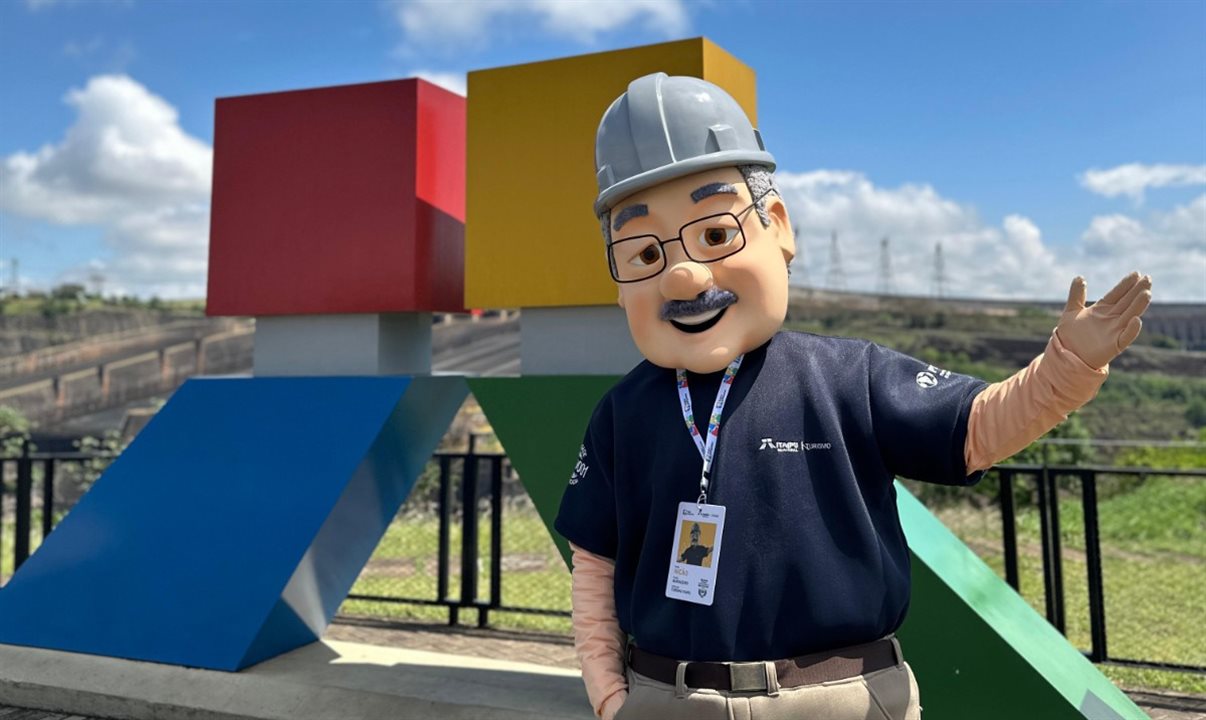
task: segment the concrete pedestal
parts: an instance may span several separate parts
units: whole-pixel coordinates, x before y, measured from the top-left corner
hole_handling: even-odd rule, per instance
[[[439,718],[449,720],[589,720],[592,716],[580,676],[574,671],[528,664],[321,640],[237,673],[207,670],[0,644],[0,703],[63,713],[148,720],[402,720]]]

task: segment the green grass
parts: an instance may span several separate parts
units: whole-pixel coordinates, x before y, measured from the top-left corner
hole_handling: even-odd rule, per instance
[[[1099,501],[1100,532],[1108,650],[1111,657],[1206,666],[1206,644],[1201,641],[1200,622],[1206,615],[1206,482],[1192,478],[1154,477],[1134,491]],[[1067,637],[1074,645],[1086,651],[1091,645],[1082,507],[1077,494],[1060,497],[1062,559]],[[980,511],[954,506],[939,511],[937,515],[991,567],[1003,576],[1000,517],[995,510]],[[1019,575],[1023,599],[1045,616],[1041,555],[1040,519],[1034,507],[1017,512]],[[1101,668],[1111,679],[1124,685],[1206,694],[1206,675],[1153,671],[1106,665]],[[1100,481],[1108,495],[1109,478]]]
[[[1109,653],[1115,657],[1206,666],[1206,643],[1202,643],[1198,620],[1206,615],[1206,482],[1192,478],[1152,477],[1143,485],[1126,493],[1125,478],[1103,477],[1099,482],[1099,509]],[[529,505],[504,509],[502,601],[509,606],[570,610],[570,578],[542,520]],[[392,523],[352,591],[356,594],[436,600],[438,521],[430,515],[403,515]],[[1060,505],[1067,632],[1070,641],[1082,650],[1090,647],[1082,510],[1078,493],[1064,493]],[[939,509],[938,516],[999,574],[1003,575],[1000,516],[994,509],[980,510],[961,504]],[[1039,517],[1035,508],[1020,508],[1017,517],[1019,568],[1023,598],[1041,614],[1045,614],[1040,557]],[[1103,673],[1122,686],[1206,694],[1206,676],[1104,665]],[[418,622],[443,623],[448,621],[447,608],[397,603],[347,600],[340,609],[341,614]],[[571,632],[568,618],[512,613],[491,612],[490,623],[498,627],[560,633]],[[479,522],[479,599],[488,600],[490,565],[488,512]],[[458,518],[450,526],[450,595],[459,595],[461,526]],[[0,578],[11,574],[13,529],[10,519],[0,534]],[[461,623],[476,622],[476,612],[461,611]],[[33,527],[41,527],[36,508]]]
[[[12,517],[5,517],[0,534],[0,585],[6,582],[13,572],[15,541],[15,532],[14,521]],[[31,524],[32,530],[30,542],[31,553],[41,544],[42,536],[41,532],[42,518],[41,508],[32,508],[31,513]]]
[[[532,509],[504,509],[502,603],[509,606],[569,611],[570,607],[570,576],[542,520]],[[414,598],[437,600],[436,550],[438,538],[438,520],[428,516],[404,516],[392,523],[369,564],[353,588],[353,594]],[[447,608],[356,600],[348,600],[340,608],[341,614],[426,622],[447,622]],[[517,613],[490,612],[490,624],[507,628],[565,633],[571,632],[568,618]],[[489,600],[490,554],[488,517],[483,517],[479,528],[478,598]],[[449,594],[456,597],[461,586],[461,527],[458,519],[450,527]],[[477,614],[472,611],[461,611],[462,622],[474,622]]]

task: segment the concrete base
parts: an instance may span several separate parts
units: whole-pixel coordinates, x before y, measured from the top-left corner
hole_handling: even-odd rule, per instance
[[[0,644],[0,703],[57,712],[136,720],[382,720],[431,719],[519,720],[588,719],[593,717],[578,672],[528,664],[322,640],[237,673],[203,670]]]
[[[624,375],[643,360],[631,337],[624,311],[616,305],[602,306],[538,307],[523,308],[520,320],[520,342],[522,375]]]
[[[429,374],[431,370],[431,350],[432,322],[430,313],[367,313],[363,314],[340,314],[265,316],[256,317],[252,373],[256,376]]]

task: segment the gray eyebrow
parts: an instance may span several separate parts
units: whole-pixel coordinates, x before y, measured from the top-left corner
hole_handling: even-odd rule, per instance
[[[644,204],[636,204],[624,208],[617,213],[613,223],[613,232],[618,232],[625,223],[634,218],[648,216],[648,207]]]
[[[702,186],[691,193],[691,198],[693,202],[697,203],[708,197],[718,194],[726,193],[735,195],[739,194],[737,190],[732,184],[720,182],[715,182]]]

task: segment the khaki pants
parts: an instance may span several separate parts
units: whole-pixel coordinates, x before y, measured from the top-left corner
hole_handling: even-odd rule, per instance
[[[678,693],[675,686],[659,682],[628,670],[629,695],[616,716],[616,720],[919,720],[921,715],[917,685],[909,664],[902,663],[896,666],[841,680],[791,688],[782,688],[775,694],[732,693],[709,689],[684,688]]]

